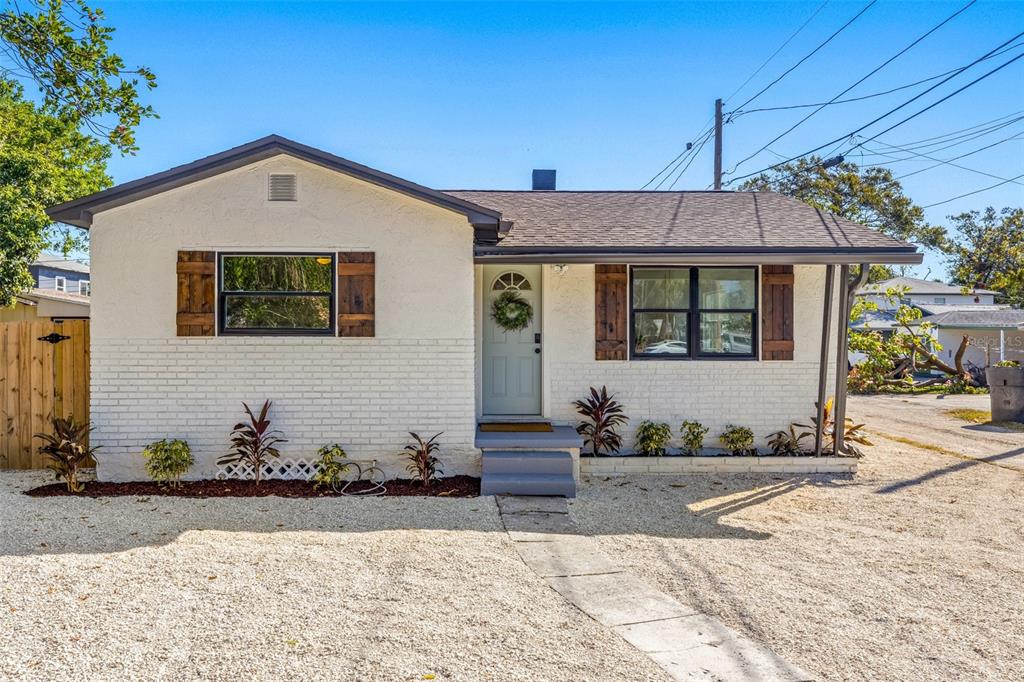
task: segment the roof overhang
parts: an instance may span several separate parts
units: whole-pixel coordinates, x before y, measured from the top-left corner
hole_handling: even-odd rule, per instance
[[[465,215],[474,228],[475,241],[480,244],[495,244],[502,225],[500,212],[429,188],[274,134],[247,144],[152,175],[115,186],[97,193],[48,208],[47,213],[53,220],[84,228],[91,227],[94,214],[151,196],[282,154],[291,156]]]
[[[474,251],[475,262],[556,263],[565,264],[584,263],[676,264],[682,262],[698,262],[704,264],[740,264],[747,265],[770,264],[921,264],[924,256],[914,248],[888,248],[884,249],[849,247],[823,250],[819,248],[773,248],[711,247],[674,249],[665,247],[598,249],[582,247],[545,248],[525,247],[477,246]]]

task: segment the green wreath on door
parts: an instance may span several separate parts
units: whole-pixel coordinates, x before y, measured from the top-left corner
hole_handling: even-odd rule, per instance
[[[534,314],[532,305],[520,296],[517,290],[509,289],[501,293],[494,301],[491,307],[491,317],[501,328],[507,331],[519,331],[527,327],[531,322]]]

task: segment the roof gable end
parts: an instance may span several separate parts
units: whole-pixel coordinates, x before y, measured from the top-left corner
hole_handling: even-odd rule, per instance
[[[480,245],[497,243],[502,213],[461,198],[445,194],[421,185],[277,135],[270,135],[254,141],[168,170],[115,186],[97,193],[48,208],[47,213],[53,220],[88,229],[95,213],[129,203],[282,154],[291,156],[465,215],[474,228],[475,239]]]

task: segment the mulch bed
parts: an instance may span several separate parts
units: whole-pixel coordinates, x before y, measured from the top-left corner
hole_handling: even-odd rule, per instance
[[[341,495],[327,488],[315,490],[311,482],[290,480],[271,480],[262,480],[258,487],[253,481],[233,480],[217,480],[183,481],[180,488],[172,488],[152,481],[126,482],[122,483],[90,481],[84,483],[84,491],[77,493],[69,493],[64,482],[42,486],[27,490],[25,494],[34,497],[65,496],[81,496],[95,498],[113,496],[165,496],[195,498],[230,497],[256,497],[275,496],[293,498],[337,497]],[[385,482],[386,496],[475,497],[480,495],[480,478],[461,475],[437,479],[431,488],[425,490],[421,485],[409,479],[394,479]],[[368,481],[360,481],[352,484],[348,490],[350,494],[374,486]]]

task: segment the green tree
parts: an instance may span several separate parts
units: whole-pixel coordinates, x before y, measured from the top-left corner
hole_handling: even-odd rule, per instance
[[[998,212],[991,206],[982,211],[971,211],[949,217],[954,228],[948,252],[951,282],[969,288],[991,289],[1000,292],[997,300],[1024,308],[1024,209],[1005,208]]]
[[[19,86],[0,80],[0,306],[10,306],[17,294],[31,287],[33,282],[27,266],[36,258],[45,244],[50,220],[44,210],[48,206],[100,190],[111,183],[104,166],[110,154],[110,147],[79,131],[73,123],[41,112],[31,103],[22,99]]]
[[[942,250],[945,246],[945,231],[942,227],[929,225],[925,219],[922,208],[913,203],[905,194],[901,185],[887,168],[881,167],[860,168],[857,164],[846,161],[829,168],[823,168],[821,157],[811,156],[781,166],[767,173],[763,173],[744,182],[739,188],[744,191],[771,191],[796,198],[816,208],[868,226],[894,238],[919,244],[923,247]],[[872,279],[884,279],[889,272],[873,269]]]
[[[16,294],[32,285],[28,266],[47,244],[67,254],[88,245],[83,231],[53,225],[45,213],[45,208],[110,186],[105,164],[113,150],[128,154],[136,151],[135,131],[142,119],[155,115],[150,107],[140,103],[140,90],[156,87],[155,76],[143,67],[127,70],[121,57],[109,50],[113,29],[105,24],[102,12],[78,0],[0,0],[0,305],[11,305]],[[26,95],[26,88],[35,88],[36,96]]]
[[[139,78],[149,90],[157,86],[154,74],[145,67],[126,69],[122,58],[109,49],[114,29],[104,24],[103,10],[90,7],[83,0],[5,1],[0,6],[0,41],[4,48],[0,53],[0,79],[34,83],[39,90],[42,111],[87,130],[124,154],[136,151],[134,131],[143,118],[155,116],[152,108],[139,102]]]
[[[923,313],[919,308],[904,303],[907,288],[888,288],[883,295],[888,303],[896,307],[893,317],[894,325],[886,332],[872,328],[850,330],[849,347],[851,351],[865,354],[865,359],[858,363],[849,376],[849,386],[853,391],[872,392],[900,386],[917,388],[946,383],[951,390],[960,390],[976,382],[963,365],[963,357],[969,343],[968,337],[963,337],[955,353],[952,365],[939,357],[943,347],[938,343],[932,322],[922,321]],[[852,307],[850,322],[857,322],[870,312],[879,311],[879,305],[859,296]],[[941,372],[944,376],[930,378],[919,382],[914,380],[914,372],[931,370]]]

